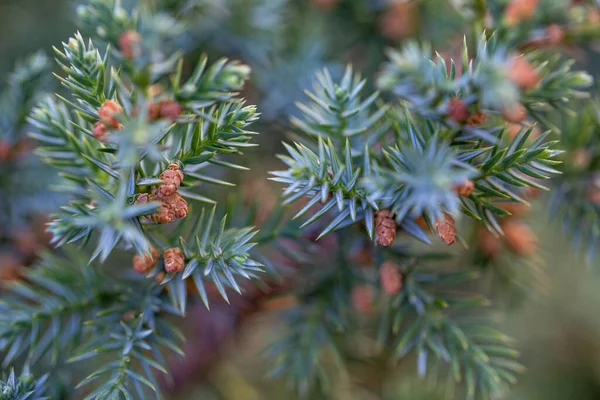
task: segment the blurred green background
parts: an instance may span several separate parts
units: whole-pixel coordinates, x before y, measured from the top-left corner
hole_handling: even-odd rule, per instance
[[[523,291],[535,291],[535,295],[513,307],[505,329],[517,339],[523,355],[523,362],[529,369],[509,399],[544,400],[587,400],[600,399],[600,278],[598,274],[600,263],[590,267],[580,257],[573,255],[567,239],[545,214],[542,197],[536,205],[539,211],[530,216],[530,221],[540,239],[540,260],[536,265],[536,282],[530,279],[531,289],[525,284]],[[186,371],[189,379],[172,396],[183,399],[225,399],[229,400],[288,399],[294,398],[281,384],[269,382],[263,376],[268,369],[259,353],[275,332],[269,317],[253,315],[245,319],[221,346],[219,356],[211,362],[208,368],[197,373]],[[0,0],[0,76],[6,76],[17,60],[39,49],[51,55],[51,46],[66,40],[75,29],[72,19],[74,10],[71,0]],[[432,400],[445,398],[412,376],[415,368],[405,368],[406,372],[397,377],[399,400],[423,399]],[[349,390],[341,385],[336,391],[335,399],[376,399],[372,395]],[[270,144],[279,143],[283,132],[275,130],[261,140]],[[266,171],[276,161],[271,156],[272,162],[257,161],[259,171]],[[594,75],[599,71],[591,61],[594,56],[582,64]],[[508,260],[509,268],[528,268],[515,260]],[[188,357],[202,358],[203,354],[195,354],[192,348]],[[222,316],[226,324],[230,317],[225,309]],[[539,281],[544,289],[539,290]]]

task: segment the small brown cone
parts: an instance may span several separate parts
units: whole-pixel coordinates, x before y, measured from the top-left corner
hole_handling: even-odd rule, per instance
[[[152,221],[157,224],[169,224],[175,221],[175,214],[173,210],[167,205],[161,204],[157,213],[151,216]]]
[[[383,36],[392,40],[400,40],[414,33],[417,27],[417,2],[397,2],[384,9],[384,10],[379,20],[378,25]]]
[[[397,229],[395,221],[392,217],[389,210],[381,210],[376,212],[374,216],[375,229],[376,237],[379,244],[383,246],[390,246],[394,241],[396,237],[396,229]]]
[[[486,114],[482,112],[475,112],[468,116],[466,124],[469,126],[478,126],[484,124],[487,119],[487,114]]]
[[[444,214],[444,217],[436,222],[435,224],[438,235],[442,241],[448,245],[451,245],[455,243],[457,238],[457,233],[454,220],[449,214]]]
[[[103,142],[106,141],[107,135],[109,134],[109,130],[108,129],[103,122],[99,121],[94,124],[92,134],[93,132],[93,137],[99,141]]]
[[[169,273],[176,273],[182,271],[185,265],[185,258],[182,252],[179,248],[170,248],[165,251],[164,256],[164,262],[165,270]]]
[[[155,249],[151,248],[151,254],[144,254],[143,256],[137,255],[137,254],[133,256],[133,268],[135,272],[142,274],[146,274],[151,271],[156,264],[160,255],[160,253]]]
[[[517,219],[511,218],[503,220],[502,227],[504,234],[504,240],[508,248],[514,253],[520,256],[528,256],[534,254],[537,250],[537,239],[536,237],[527,224]]]
[[[111,100],[106,100],[100,108],[99,107],[98,114],[100,119],[107,127],[111,127],[118,130],[121,126],[116,116],[123,112],[123,108],[117,103]]]
[[[523,122],[527,117],[527,112],[525,108],[522,104],[517,104],[505,109],[502,114],[504,119],[508,122],[516,124]]]
[[[189,211],[187,201],[180,196],[179,193],[175,193],[171,198],[169,204],[174,213],[175,217],[178,219],[182,219],[186,217]]]
[[[148,120],[151,121],[155,121],[159,119],[160,119],[161,109],[160,103],[150,103],[148,106]]]
[[[557,45],[561,43],[564,39],[565,37],[565,31],[559,25],[555,24],[550,24],[546,29],[546,37],[548,41],[549,44],[553,45]]]
[[[452,98],[448,103],[447,118],[457,123],[461,123],[465,122],[468,118],[469,114],[466,103],[462,100],[457,98]]]
[[[351,294],[351,298],[353,309],[358,313],[362,315],[368,315],[372,313],[374,296],[373,289],[368,285],[360,285],[352,288]]]
[[[487,229],[481,226],[478,231],[477,238],[479,246],[483,255],[490,259],[493,259],[498,257],[502,250],[502,243],[500,239]]]
[[[182,106],[177,102],[172,100],[164,100],[160,102],[160,117],[164,119],[172,120],[173,121],[177,119],[181,114],[183,110]]]
[[[470,195],[473,191],[475,186],[473,181],[468,179],[461,183],[462,184],[455,185],[454,189],[459,196],[463,196],[466,197]]]
[[[386,261],[381,265],[379,273],[380,283],[383,289],[387,294],[392,295],[398,294],[401,291],[403,279],[399,266],[395,263],[391,261]]]
[[[505,9],[504,14],[504,20],[507,25],[512,26],[516,25],[522,22],[529,20],[534,17],[539,0],[511,0]]]
[[[540,79],[539,73],[537,71],[525,57],[521,56],[519,57],[515,57],[510,63],[507,70],[507,74],[509,79],[522,90],[528,90],[534,88],[539,83]]]
[[[141,52],[141,48],[140,45],[142,40],[142,36],[137,32],[133,30],[127,30],[120,35],[118,41],[119,47],[125,59],[129,59],[130,60],[139,56]]]

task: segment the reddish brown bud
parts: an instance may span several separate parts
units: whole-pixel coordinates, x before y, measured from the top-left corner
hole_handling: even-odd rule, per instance
[[[466,121],[469,116],[469,114],[466,103],[462,100],[457,98],[452,98],[448,104],[448,108],[447,115],[448,119],[458,123],[462,123]]]
[[[104,141],[105,141],[107,136],[109,132],[108,128],[105,126],[103,122],[99,121],[94,124],[93,131],[93,137],[98,140],[103,142]]]
[[[463,196],[466,197],[470,195],[473,192],[474,188],[474,182],[468,179],[466,180],[460,184],[454,186],[454,189],[459,196]]]
[[[502,226],[504,234],[504,240],[508,248],[517,255],[522,256],[529,256],[536,252],[537,248],[537,238],[526,223],[516,219],[510,218],[503,221]]]
[[[527,117],[527,113],[525,107],[521,104],[517,104],[504,110],[502,115],[507,122],[513,123],[517,124],[523,122]]]
[[[116,116],[122,113],[123,111],[122,107],[117,103],[111,100],[106,100],[100,108],[99,107],[98,114],[100,119],[107,127],[111,127],[118,130],[121,126]]]
[[[351,293],[351,297],[352,305],[355,311],[362,315],[367,315],[371,314],[373,307],[373,302],[374,296],[373,289],[368,285],[361,285],[353,287]]]
[[[175,120],[180,116],[183,110],[182,106],[178,103],[172,100],[164,100],[160,102],[160,117],[164,119]]]
[[[159,224],[167,224],[171,223],[175,221],[175,214],[173,210],[167,205],[161,204],[157,213],[151,216],[154,223]]]
[[[539,73],[537,71],[525,57],[521,56],[522,57],[515,57],[510,63],[507,70],[507,75],[510,80],[522,90],[528,90],[534,88],[538,83],[540,79]]]
[[[556,24],[550,24],[546,29],[546,37],[549,44],[555,45],[559,44],[564,40],[565,34],[564,30],[558,25]]]
[[[141,49],[140,45],[142,40],[142,36],[138,32],[131,30],[127,30],[120,35],[118,41],[119,47],[124,57],[125,58],[130,60],[140,55]]]
[[[379,21],[379,27],[383,36],[389,39],[396,40],[402,39],[414,32],[417,27],[416,21],[418,19],[416,14],[418,10],[416,2],[396,2],[396,3],[385,9]]]
[[[133,258],[133,268],[135,272],[142,274],[146,274],[152,270],[156,264],[160,255],[160,253],[155,249],[151,248],[151,254],[145,254],[142,256],[136,254]]]
[[[137,196],[135,202],[137,204],[143,204],[147,203],[152,200],[150,195],[149,195],[146,193],[142,193],[138,195]]]
[[[161,111],[161,107],[160,103],[150,103],[148,106],[148,120],[151,121],[155,121],[159,119],[160,117]]]
[[[482,227],[478,231],[477,238],[480,249],[484,256],[491,259],[498,257],[502,249],[502,244],[499,238],[497,237],[491,232],[487,229]]]
[[[521,22],[529,20],[535,15],[535,11],[537,7],[539,0],[511,0],[505,9],[504,14],[504,20],[508,26],[512,26],[516,25]]]
[[[165,251],[164,256],[164,262],[165,270],[169,273],[176,273],[182,271],[185,265],[185,258],[182,252],[179,248],[170,248]]]
[[[451,245],[455,243],[457,238],[457,232],[454,219],[448,214],[444,214],[443,219],[438,220],[435,224],[438,235],[442,241],[446,243],[447,245]]]
[[[477,112],[470,114],[467,120],[466,124],[470,126],[478,126],[484,124],[487,118],[486,114],[482,112]]]
[[[381,210],[376,212],[374,216],[375,218],[374,222],[375,224],[375,231],[378,243],[384,246],[390,246],[396,238],[396,224],[394,219],[393,219],[389,210]]]
[[[397,264],[391,261],[386,261],[381,265],[380,270],[380,283],[383,289],[386,293],[390,295],[394,295],[399,293],[402,287],[402,283],[403,279],[402,275]]]
[[[179,170],[168,169],[161,173],[162,174],[158,177],[163,181],[163,184],[171,184],[177,186],[175,187],[179,187],[184,177],[183,172]]]
[[[189,210],[188,209],[188,205],[186,200],[181,197],[178,193],[177,193],[173,196],[177,198],[175,200],[172,204],[171,202],[171,207],[174,213],[176,218],[181,219],[185,218],[187,215]]]
[[[6,162],[10,160],[11,156],[11,151],[12,147],[10,143],[1,139],[0,140],[0,162]]]

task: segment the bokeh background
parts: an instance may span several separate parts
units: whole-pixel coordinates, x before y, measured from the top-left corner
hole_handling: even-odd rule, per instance
[[[460,20],[447,1],[430,0],[414,5],[392,6],[386,1],[367,0],[345,1],[341,4],[334,0],[206,0],[197,2],[208,16],[199,11],[198,23],[185,45],[217,55],[239,58],[251,64],[256,72],[245,96],[257,104],[264,117],[259,127],[261,148],[252,152],[254,177],[248,187],[259,187],[265,202],[273,201],[279,188],[266,182],[266,171],[276,168],[277,162],[274,156],[287,132],[287,115],[294,113],[294,101],[303,99],[302,89],[311,82],[313,73],[322,66],[328,66],[335,75],[349,60],[368,77],[373,75],[384,58],[384,49],[412,37],[427,38],[452,55],[460,41]],[[533,400],[592,400],[600,397],[600,261],[589,263],[572,251],[569,240],[547,213],[543,196],[534,203],[534,211],[527,218],[539,238],[539,253],[530,264],[507,259],[506,268],[532,269],[522,272],[534,278],[521,280],[519,291],[503,297],[510,314],[505,329],[515,337],[523,354],[522,362],[529,368],[510,398]],[[230,400],[289,399],[294,397],[278,382],[270,382],[263,377],[268,368],[260,352],[276,333],[276,322],[262,311],[266,306],[256,299],[235,299],[233,307],[218,305],[209,313],[202,309],[193,310],[184,330],[191,333],[185,349],[188,356],[185,362],[174,363],[170,398]],[[52,46],[66,40],[74,31],[74,2],[70,0],[0,0],[0,77],[7,78],[17,61],[39,50],[51,56]],[[414,366],[408,365],[399,370],[396,380],[402,394],[398,399],[443,399],[443,395],[414,377]],[[591,48],[575,52],[579,65],[596,77],[599,70],[596,52]],[[371,399],[370,395],[350,390],[341,383],[335,391],[335,399]],[[0,245],[0,252],[21,254],[22,247],[14,251],[14,243],[6,241]],[[53,182],[51,172],[33,178],[45,184]],[[1,195],[7,200],[10,195],[7,181],[0,184]],[[1,259],[3,269],[9,264],[6,257]],[[365,375],[378,372],[365,371]]]

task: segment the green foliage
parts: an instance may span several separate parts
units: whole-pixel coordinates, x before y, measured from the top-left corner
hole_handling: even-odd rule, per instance
[[[457,293],[447,287],[473,278],[473,274],[461,272],[441,273],[437,272],[417,271],[405,277],[403,291],[391,299],[389,307],[382,316],[380,332],[390,336],[394,357],[402,358],[414,351],[417,355],[418,371],[420,375],[433,374],[440,380],[444,380],[444,373],[448,374],[457,384],[465,383],[465,398],[497,398],[506,393],[510,384],[516,383],[518,374],[524,372],[524,367],[515,361],[519,353],[513,348],[514,342],[502,333],[488,326],[490,321],[477,309],[489,305],[489,301],[476,294]]]
[[[2,103],[8,133],[32,124],[42,160],[58,170],[63,179],[54,189],[71,197],[48,227],[64,255],[48,254],[1,295],[0,342],[5,367],[24,360],[42,370],[82,370],[83,379],[70,396],[89,399],[147,398],[161,394],[156,372],[167,373],[167,353],[184,354],[179,346],[183,338],[171,316],[184,316],[190,304],[210,305],[212,287],[229,303],[231,290],[242,294],[249,284],[264,284],[267,277],[283,278],[284,296],[291,290],[296,304],[282,313],[283,334],[266,350],[273,377],[282,378],[303,396],[326,394],[335,385],[333,370],[349,372],[352,362],[396,362],[415,356],[419,375],[456,384],[456,398],[495,399],[505,395],[522,370],[514,342],[491,326],[497,315],[481,309],[489,304],[470,269],[482,267],[480,261],[412,250],[412,238],[431,244],[430,232],[449,242],[467,243],[465,215],[500,237],[509,202],[529,206],[528,191],[556,187],[551,209],[592,249],[598,238],[598,205],[589,188],[597,184],[596,111],[584,94],[591,80],[586,73],[572,71],[572,61],[547,49],[534,49],[535,39],[551,23],[563,24],[569,39],[594,38],[594,33],[575,27],[564,2],[544,1],[546,8],[529,21],[511,27],[503,17],[506,2],[489,2],[491,19],[487,21],[485,1],[453,6],[438,0],[417,5],[422,15],[452,9],[444,18],[462,19],[454,25],[475,27],[464,37],[460,64],[433,52],[433,44],[410,42],[390,52],[374,89],[349,66],[343,73],[336,61],[321,71],[291,121],[293,145],[285,145],[284,170],[273,172],[272,180],[285,184],[283,205],[300,204],[291,222],[280,205],[268,206],[262,197],[248,205],[234,186],[240,180],[225,174],[249,169],[244,161],[256,135],[251,127],[261,115],[239,96],[250,76],[250,66],[223,58],[210,62],[214,51],[238,54],[259,71],[255,90],[264,94],[265,114],[274,118],[287,109],[290,98],[329,54],[346,55],[345,46],[330,50],[338,35],[360,44],[360,56],[368,61],[381,58],[382,38],[365,41],[359,37],[375,27],[370,21],[384,7],[368,1],[339,1],[335,8],[332,26],[346,26],[347,30],[316,40],[329,22],[309,6],[285,0],[252,2],[231,0],[221,2],[161,0],[127,7],[118,0],[90,0],[78,8],[79,33],[55,49],[62,92],[39,103],[27,120],[47,65],[36,57],[11,78],[12,86]],[[27,371],[18,383],[12,374],[5,386],[23,396],[42,396],[44,380],[32,381]],[[559,149],[558,136],[569,153],[584,148],[591,157],[587,166],[572,165]],[[523,84],[511,73],[517,59],[526,63],[535,79]],[[184,264],[166,274],[167,250],[181,250]],[[179,221],[166,223],[165,211],[175,197]],[[363,335],[378,348],[366,357],[357,344]],[[395,241],[388,247],[373,242],[383,227]],[[568,118],[566,107],[581,101],[586,113]],[[152,263],[133,274],[131,259]],[[296,22],[287,17],[289,9],[300,14]],[[177,194],[160,194],[172,184]],[[436,26],[431,36],[450,31]],[[382,227],[380,211],[390,212]],[[536,138],[536,125],[548,130]],[[518,119],[518,128],[506,123]]]
[[[25,366],[22,373],[17,377],[13,368],[7,378],[5,375],[0,383],[0,399],[7,400],[46,400],[50,398],[45,395],[47,375],[42,376],[41,378],[37,379],[32,376],[28,366]]]

